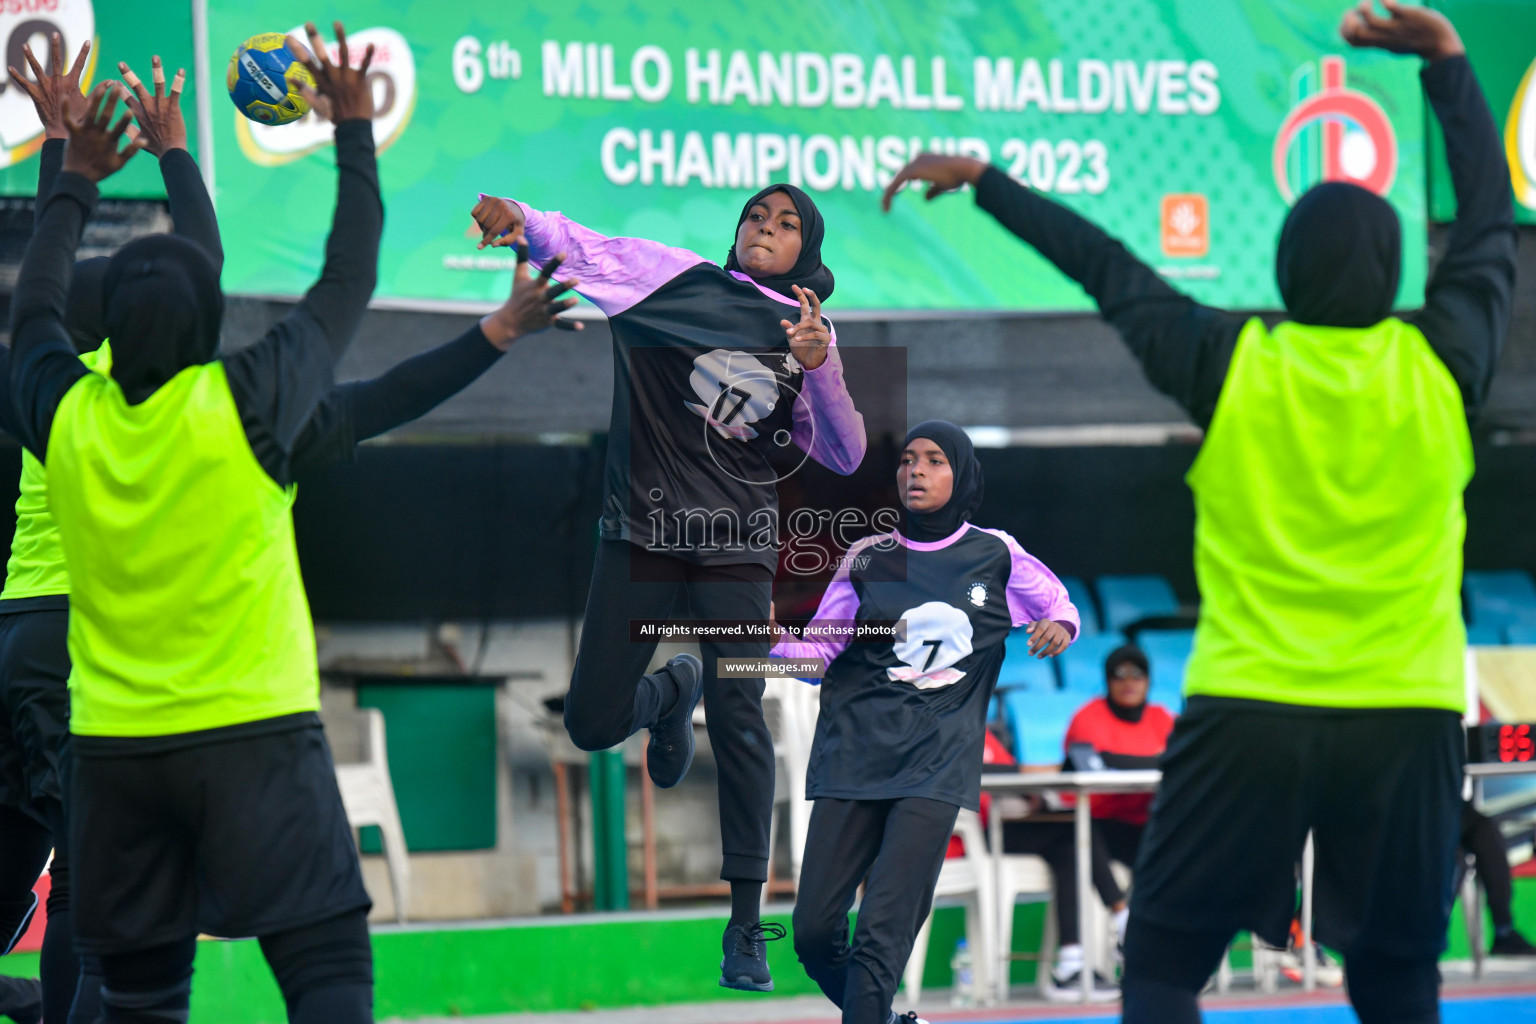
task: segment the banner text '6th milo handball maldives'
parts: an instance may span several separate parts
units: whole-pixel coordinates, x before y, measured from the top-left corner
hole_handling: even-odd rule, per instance
[[[1399,209],[1408,242],[1402,302],[1418,303],[1424,282],[1423,108],[1414,61],[1348,51],[1337,36],[1340,0],[1026,0],[1013,4],[785,0],[780,3],[591,0],[577,8],[483,0],[348,0],[345,21],[357,48],[374,41],[381,169],[388,211],[378,295],[399,300],[488,302],[505,294],[511,252],[476,249],[469,211],[482,190],[562,212],[604,234],[645,236],[724,260],[743,198],[766,183],[785,179],[810,191],[826,215],[825,259],[839,281],[831,309],[1084,309],[1079,289],[959,197],[930,205],[904,194],[890,217],[879,213],[878,193],[910,155],[931,149],[979,155],[1097,220],[1201,300],[1236,307],[1276,307],[1272,246],[1290,200],[1323,178],[1353,179],[1386,195]],[[334,186],[328,128],[311,118],[282,128],[253,125],[222,100],[215,106],[220,218],[229,239],[225,286],[249,294],[297,294],[317,273]],[[209,22],[216,68],[252,33],[293,30],[314,12],[301,0],[250,5],[214,0]]]
[[[49,65],[52,34],[59,32],[67,69],[86,40],[94,45],[81,81],[87,88],[104,79],[119,78],[118,61],[125,61],[148,83],[152,56],[160,55],[170,76],[179,68],[187,72],[182,106],[189,128],[189,147],[196,157],[196,94],[190,2],[179,0],[0,0],[0,43],[4,60],[0,64],[0,194],[31,197],[37,190],[38,157],[43,141],[43,129],[28,94],[8,77],[7,65],[30,74],[22,49],[28,43],[46,71]],[[145,198],[165,196],[161,177],[152,157],[138,156],[124,171],[104,182],[103,191],[107,196]]]

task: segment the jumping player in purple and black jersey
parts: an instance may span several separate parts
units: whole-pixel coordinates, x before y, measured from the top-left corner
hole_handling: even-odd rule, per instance
[[[629,621],[690,610],[693,618],[767,622],[777,553],[777,471],[770,459],[793,446],[842,475],[856,470],[866,449],[865,426],[846,389],[834,331],[819,309],[833,289],[833,275],[820,258],[824,222],[809,196],[791,185],[772,185],[746,202],[724,268],[696,254],[640,238],[607,238],[564,217],[511,200],[483,196],[473,212],[488,245],[505,245],[526,238],[535,265],[564,253],[566,272],[581,280],[579,291],[608,316],[613,339],[615,372],[599,549],[564,720],[572,738],[582,749],[601,750],[649,728],[648,769],[657,786],[672,787],[685,775],[693,756],[692,712],[702,695],[718,767],[724,878],[732,883],[732,912],[723,943],[722,986],[759,991],[772,989],[758,914],[767,870],[775,771],[772,744],[762,711],[763,680],[719,679],[718,657],[764,658],[768,641],[704,642],[702,663],[686,653],[646,675],[656,643],[631,643]]]

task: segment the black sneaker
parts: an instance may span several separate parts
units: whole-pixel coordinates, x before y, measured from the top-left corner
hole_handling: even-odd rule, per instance
[[[1528,957],[1536,956],[1536,948],[1518,932],[1511,929],[1508,933],[1502,936],[1496,936],[1490,947],[1490,955],[1495,956]]]
[[[929,1022],[919,1017],[913,1010],[903,1015],[898,1016],[893,1009],[889,1017],[888,1024],[929,1024]]]
[[[769,992],[774,988],[766,958],[763,942],[782,939],[788,934],[782,924],[759,922],[749,926],[729,925],[724,934],[720,986],[745,991]]]
[[[38,1024],[42,1019],[42,994],[40,981],[33,979],[0,976],[0,1017],[6,1017],[18,1024]]]
[[[648,773],[658,788],[671,788],[678,784],[687,773],[694,757],[695,742],[692,718],[694,710],[702,696],[702,663],[693,654],[680,654],[667,662],[665,668],[677,683],[680,694],[672,709],[658,720],[651,730],[647,756]]]

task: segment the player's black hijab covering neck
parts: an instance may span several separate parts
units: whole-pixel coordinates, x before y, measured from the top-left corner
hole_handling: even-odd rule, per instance
[[[798,212],[801,224],[801,249],[797,261],[787,274],[776,277],[752,277],[758,284],[792,298],[792,286],[797,285],[815,292],[822,302],[832,295],[835,283],[833,274],[821,261],[821,249],[824,236],[824,221],[814,201],[800,188],[787,184],[775,184],[763,189],[748,200],[741,212],[736,227],[738,234],[753,205],[775,192],[783,192],[789,196]],[[747,273],[737,262],[734,236],[724,269]]]
[[[112,375],[131,405],[142,402],[183,369],[211,361],[217,352],[224,302],[214,263],[201,247],[184,237],[159,233],[133,241],[112,256],[106,268],[103,285],[105,334],[112,347]]]
[[[1149,698],[1145,695],[1140,705],[1130,706],[1117,703],[1109,691],[1109,684],[1117,671],[1122,665],[1131,664],[1139,667],[1144,676],[1149,675],[1149,664],[1145,653],[1135,644],[1128,644],[1115,649],[1108,657],[1105,664],[1106,684],[1106,703],[1114,717],[1130,723],[1137,723],[1141,721]]]
[[[903,450],[917,438],[926,438],[936,443],[949,461],[953,477],[953,487],[950,499],[938,509],[922,513],[903,508],[902,534],[910,540],[926,543],[943,540],[957,531],[979,507],[984,495],[983,474],[970,439],[963,429],[948,421],[929,420],[910,429],[903,443]]]
[[[1340,182],[1320,184],[1306,192],[1289,212],[1281,233],[1276,254],[1276,272],[1280,293],[1291,318],[1303,324],[1352,328],[1370,327],[1390,315],[1398,288],[1401,264],[1401,226],[1395,211],[1387,201],[1362,187]]]

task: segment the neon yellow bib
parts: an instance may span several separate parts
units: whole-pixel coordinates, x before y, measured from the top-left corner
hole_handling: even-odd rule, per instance
[[[1202,596],[1201,615],[1186,678],[1186,693],[1329,707],[1408,707],[1464,709],[1464,635],[1459,598],[1465,518],[1462,494],[1473,473],[1473,458],[1464,405],[1453,378],[1418,330],[1394,318],[1366,330],[1332,329],[1284,323],[1271,332],[1254,319],[1242,331],[1208,436],[1188,478],[1196,503],[1196,570]]]
[[[56,525],[49,510],[44,466],[28,451],[23,449],[19,493],[15,508],[17,520],[1,600],[50,596],[68,596],[69,584]],[[96,373],[108,375],[112,366],[109,345],[104,342],[97,350],[80,355],[81,362]]]
[[[294,490],[279,487],[260,466],[249,446],[221,362],[185,369],[140,405],[129,405],[115,380],[91,373],[68,390],[57,410],[47,451],[46,484],[70,580],[71,729],[76,735],[153,736],[199,731],[319,708],[318,677],[312,625],[295,552],[291,514]]]

